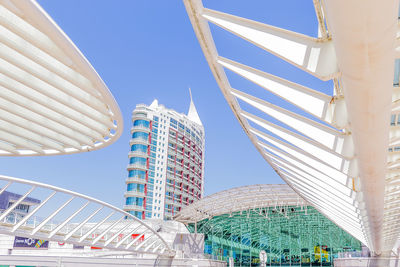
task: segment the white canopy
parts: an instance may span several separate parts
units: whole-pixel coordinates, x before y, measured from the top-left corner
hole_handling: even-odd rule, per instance
[[[120,110],[109,90],[96,72],[87,60],[73,43],[49,16],[34,0],[25,1],[1,1],[0,6],[0,155],[8,156],[62,154],[66,154],[94,150],[113,143],[121,135],[123,123]]]
[[[394,74],[394,65],[399,66],[399,54],[398,1],[379,2],[371,0],[341,1],[337,0],[313,1],[317,18],[318,36],[313,37],[204,7],[201,0],[184,0],[188,14],[202,49],[217,82],[234,114],[256,148],[282,179],[306,200],[335,223],[369,247],[375,255],[389,255],[400,233],[399,207],[400,189],[399,161],[400,141],[398,126],[400,127],[398,73]],[[309,74],[323,81],[332,80],[333,94],[328,94],[271,74],[248,65],[243,58],[239,61],[223,57],[224,46],[217,50],[209,23],[227,31]],[[257,92],[246,87],[233,89],[231,77],[248,80],[263,89]],[[242,55],[247,53],[243,45],[239,47],[235,52]],[[218,39],[223,38],[217,31]]]
[[[182,211],[176,215],[174,219],[181,222],[196,222],[207,218],[211,218],[218,215],[227,214],[239,211],[245,211],[250,209],[254,209],[270,207],[293,206],[306,206],[307,204],[296,192],[287,185],[283,184],[258,184],[256,185],[252,185],[239,187],[219,192],[208,196],[186,207],[184,207]]]

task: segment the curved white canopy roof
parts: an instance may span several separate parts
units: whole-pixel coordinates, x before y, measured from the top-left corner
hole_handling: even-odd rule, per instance
[[[399,39],[398,1],[379,2],[370,0],[342,1],[330,0],[313,2],[317,18],[318,36],[309,36],[245,18],[204,7],[201,0],[183,0],[201,47],[218,84],[233,112],[254,145],[264,158],[280,176],[307,201],[338,225],[369,247],[374,255],[389,255],[400,235],[399,206],[400,195],[399,152],[399,102]],[[226,31],[256,46],[322,81],[332,80],[333,93],[326,94],[323,90],[313,89],[267,72],[261,67],[255,68],[243,58],[237,62],[233,54],[223,58],[224,49],[217,49],[213,36],[223,37],[210,29],[210,24]],[[242,78],[266,90],[257,90],[238,84],[238,88],[232,88],[233,80]],[[234,52],[242,55],[247,52],[242,46]],[[398,69],[394,73],[395,63]]]
[[[94,246],[116,251],[124,251],[132,253],[151,254],[166,256],[172,256],[176,253],[153,226],[122,210],[107,203],[82,194],[61,188],[45,184],[13,177],[0,175],[0,195],[8,189],[22,194],[16,196],[15,202],[0,213],[0,234],[28,237],[85,246]],[[38,197],[42,200],[30,209],[29,213],[19,220],[15,215],[15,208],[30,197]]]
[[[253,185],[239,187],[219,192],[206,197],[184,208],[181,212],[176,215],[174,219],[181,222],[194,222],[224,214],[228,214],[239,211],[244,211],[252,209],[281,206],[304,206],[308,204],[292,189],[288,185],[282,184],[259,184]]]
[[[24,1],[1,1],[0,6],[0,155],[11,156],[61,154],[68,154],[98,149],[114,142],[121,134],[123,123],[122,116],[118,106],[107,87],[87,60],[73,43],[41,7],[33,0]]]

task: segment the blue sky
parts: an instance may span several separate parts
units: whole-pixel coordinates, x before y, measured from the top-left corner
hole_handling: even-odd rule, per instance
[[[129,144],[129,130],[131,126],[131,113],[137,103],[150,104],[155,97],[161,103],[180,112],[187,112],[189,105],[188,87],[191,87],[197,109],[206,131],[205,172],[205,191],[206,195],[237,186],[261,183],[283,183],[253,146],[240,126],[222,95],[213,77],[195,36],[182,1],[142,1],[120,0],[116,1],[102,0],[92,1],[70,0],[39,0],[40,4],[61,27],[88,59],[103,79],[118,102],[124,117],[124,133],[116,143],[102,150],[74,155],[46,157],[1,158],[1,166],[2,174],[39,181],[62,187],[95,197],[120,207],[123,201],[127,171]],[[311,1],[220,0],[203,1],[206,6],[306,34],[315,36],[317,31],[315,13]],[[313,88],[319,88],[325,92],[329,92],[331,84],[323,83],[242,40],[212,26],[217,47],[223,55]],[[254,86],[236,77],[232,77],[232,83],[235,87]]]

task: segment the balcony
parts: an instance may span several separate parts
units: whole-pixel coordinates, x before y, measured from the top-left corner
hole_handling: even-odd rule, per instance
[[[182,180],[184,185],[188,186],[192,185],[185,179],[187,178],[183,178]]]
[[[133,204],[129,205],[125,205],[123,206],[123,210],[128,211],[132,211],[130,210],[137,211],[144,211],[144,207],[142,206],[140,206]]]
[[[187,197],[187,199],[190,195],[185,191],[183,190],[179,193],[181,193],[183,197]]]
[[[126,191],[124,195],[124,197],[145,197],[145,193],[144,192],[136,191]]]
[[[184,203],[180,203],[180,199],[179,201],[176,201],[172,204],[176,207],[183,207],[186,205]]]
[[[128,164],[127,168],[128,170],[132,169],[136,169],[147,170],[147,166],[142,164],[135,163],[133,164]]]
[[[169,137],[168,140],[170,140],[174,139],[175,141],[176,137],[176,134],[175,134],[170,131],[169,133]]]
[[[175,166],[176,170],[181,171],[182,171],[182,168],[180,164],[178,162]]]
[[[128,177],[126,180],[127,185],[129,183],[134,183],[145,184],[146,182],[147,181],[143,178],[135,177]]]
[[[187,168],[186,165],[183,169],[183,173],[184,175],[187,174],[185,175],[190,174],[190,170],[188,166]]]
[[[136,112],[138,113],[133,113],[132,116],[132,120],[137,119],[135,118],[140,119],[144,119],[150,121],[150,118],[147,117],[147,114],[144,114],[140,112]]]
[[[131,133],[135,132],[136,131],[143,131],[150,132],[150,128],[148,127],[143,126],[139,125],[135,126],[134,125],[131,129]]]
[[[130,151],[128,155],[130,157],[136,156],[141,157],[146,157],[144,158],[148,157],[148,154],[146,152],[138,151]]]
[[[174,180],[175,178],[175,176],[173,174],[169,173],[167,173],[166,178],[169,179]]]
[[[166,185],[168,191],[173,192],[174,191],[174,187],[168,184],[167,183],[167,187]]]
[[[149,141],[148,143],[148,139],[142,138],[141,138],[135,137],[137,138],[132,138],[130,141],[130,145],[137,144],[141,144],[148,145]]]

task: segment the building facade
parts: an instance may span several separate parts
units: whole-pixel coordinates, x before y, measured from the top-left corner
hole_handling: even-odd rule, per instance
[[[194,202],[202,197],[204,185],[203,177],[204,173],[204,129],[192,100],[188,114],[182,114],[158,104],[158,100],[154,100],[150,106],[142,104],[137,105],[132,115],[133,126],[131,132],[128,172],[128,176],[126,180],[127,188],[125,194],[125,201],[124,210],[141,219],[151,218],[170,219],[184,207]]]
[[[32,207],[40,204],[42,202],[38,199],[37,199],[29,197],[25,197],[20,203],[16,205],[12,211],[4,218],[4,222],[11,223],[21,220],[26,214],[28,214],[31,208]],[[22,196],[22,195],[7,191],[5,191],[0,194],[0,214],[3,214],[5,210],[6,210],[15,204]]]

